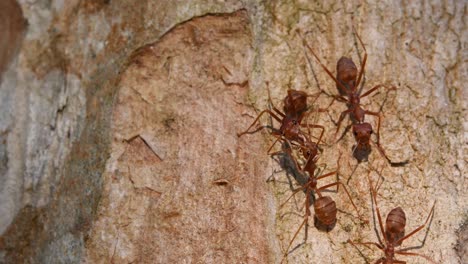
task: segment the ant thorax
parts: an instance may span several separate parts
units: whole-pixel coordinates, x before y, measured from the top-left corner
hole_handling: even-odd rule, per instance
[[[392,261],[395,259],[395,245],[391,244],[393,243],[387,243],[389,244],[385,245],[385,255],[386,261]],[[391,263],[393,262],[389,262]]]
[[[363,123],[365,118],[365,110],[364,110],[359,106],[361,105],[357,105],[354,107],[354,111],[352,111],[352,115],[355,120],[359,123]]]
[[[349,101],[350,105],[356,106],[360,105],[360,94],[359,96],[358,92],[354,92],[349,94]]]

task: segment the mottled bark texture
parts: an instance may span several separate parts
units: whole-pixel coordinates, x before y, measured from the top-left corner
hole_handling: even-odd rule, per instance
[[[194,19],[172,29],[155,43],[143,47],[133,54],[119,81],[119,93],[116,97],[112,117],[112,136],[111,155],[104,176],[104,193],[108,194],[101,200],[97,219],[93,226],[88,249],[89,259],[93,262],[104,262],[109,259],[116,262],[135,261],[141,263],[175,263],[179,262],[196,263],[221,263],[227,260],[238,262],[248,261],[266,263],[274,261],[273,254],[269,254],[270,242],[266,228],[252,229],[253,226],[273,227],[271,214],[265,201],[269,195],[263,178],[256,175],[266,175],[267,159],[257,162],[253,157],[263,151],[261,141],[244,148],[245,141],[238,141],[235,131],[242,124],[247,124],[240,114],[249,110],[243,103],[247,96],[249,71],[252,67],[253,54],[250,24],[246,12],[242,11],[229,15],[207,16]]]
[[[0,99],[0,263],[278,263],[302,221],[304,194],[300,192],[284,206],[280,206],[298,186],[291,161],[283,155],[267,156],[267,149],[274,142],[267,130],[238,138],[236,133],[246,129],[260,111],[269,106],[265,82],[269,82],[273,103],[280,109],[288,88],[314,93],[321,89],[330,94],[337,94],[336,85],[304,48],[297,32],[302,32],[310,46],[334,75],[340,56],[351,57],[360,69],[364,53],[353,31],[353,25],[364,42],[368,54],[363,89],[367,90],[378,84],[397,87],[394,91],[382,90],[362,100],[364,109],[381,112],[381,143],[388,156],[395,161],[410,160],[405,167],[390,167],[375,148],[366,160],[358,164],[352,153],[355,142],[346,117],[338,134],[339,142],[332,144],[337,121],[346,104],[334,102],[325,113],[312,114],[308,121],[326,127],[320,162],[325,173],[339,167],[339,178],[344,182],[359,210],[371,224],[362,226],[344,191],[325,193],[334,199],[339,210],[337,224],[330,230],[314,227],[314,219],[309,220],[308,239],[304,242],[304,228],[300,230],[285,261],[291,263],[372,263],[384,255],[376,248],[354,247],[345,241],[377,241],[367,176],[376,182],[379,175],[385,178],[377,198],[383,216],[399,205],[406,213],[407,233],[424,222],[432,204],[437,201],[430,226],[404,242],[403,246],[424,246],[413,251],[426,255],[440,263],[466,263],[466,226],[468,215],[466,161],[467,42],[467,4],[463,1],[402,2],[320,1],[99,1],[19,1],[7,0],[0,3]],[[323,94],[314,107],[326,108],[332,99]],[[421,257],[400,257],[410,263],[427,263]],[[376,119],[370,116],[367,120],[376,128]],[[321,186],[336,180],[332,178],[319,182]],[[266,116],[260,123],[270,124]]]

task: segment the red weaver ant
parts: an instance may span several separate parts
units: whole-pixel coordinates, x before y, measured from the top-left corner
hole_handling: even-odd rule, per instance
[[[361,107],[360,100],[365,97],[371,94],[381,87],[391,90],[397,90],[393,86],[389,88],[381,84],[375,86],[363,94],[358,88],[364,72],[367,59],[367,52],[361,39],[353,28],[356,35],[364,50],[364,55],[361,70],[358,76],[357,68],[353,61],[349,58],[345,57],[340,58],[337,64],[337,77],[335,78],[325,65],[321,62],[319,58],[298,31],[299,35],[303,41],[303,45],[309,50],[329,76],[335,81],[341,95],[337,95],[333,96],[336,100],[347,103],[348,109],[342,112],[339,118],[335,135],[335,139],[341,124],[347,113],[349,113],[353,123],[352,127],[354,136],[357,144],[352,152],[360,162],[363,158],[359,154],[369,155],[370,149],[370,142],[375,143],[369,139],[373,131],[371,124],[364,120],[366,114],[374,116],[378,119],[375,145],[383,157],[389,162],[391,166],[405,166],[409,161],[397,162],[393,162],[388,158],[380,144],[380,113],[366,110]]]
[[[339,169],[339,163],[337,170],[320,176],[316,175],[317,163],[319,157],[318,153],[317,144],[307,140],[304,144],[300,146],[303,156],[307,160],[302,169],[298,167],[301,172],[306,171],[309,175],[308,181],[302,187],[295,189],[291,195],[281,206],[283,206],[296,194],[301,191],[305,191],[306,196],[305,207],[306,212],[303,221],[295,233],[286,250],[283,260],[287,256],[289,249],[302,227],[305,225],[305,240],[307,240],[308,228],[308,219],[311,214],[310,208],[312,193],[316,193],[319,197],[313,201],[315,216],[319,223],[328,226],[332,226],[336,221],[337,210],[335,201],[330,196],[322,196],[322,191],[333,186],[337,186],[337,192],[340,184],[343,187],[349,198],[360,219],[363,219],[344,184],[339,181],[318,188],[317,186],[318,180],[337,174]]]
[[[321,129],[321,132],[317,142],[320,142],[324,132],[324,127],[320,125],[303,123],[303,119],[307,116],[307,97],[311,97],[316,96],[314,103],[320,94],[316,95],[308,95],[304,92],[291,89],[288,90],[288,94],[284,99],[284,105],[283,107],[284,113],[277,109],[273,104],[272,104],[268,88],[269,101],[272,106],[273,111],[266,109],[261,112],[256,118],[252,124],[248,127],[246,131],[236,134],[240,137],[245,134],[249,134],[254,133],[268,126],[264,126],[254,131],[250,132],[249,131],[258,121],[262,115],[266,113],[268,114],[281,124],[279,129],[273,129],[272,133],[277,139],[268,150],[268,154],[278,140],[284,140],[288,142],[290,146],[293,141],[303,144],[305,141],[305,135],[300,130],[301,127],[312,128],[316,128]],[[320,108],[319,111],[323,111]],[[268,87],[268,81],[267,84],[267,89]]]
[[[392,209],[387,216],[385,226],[385,230],[382,222],[382,218],[380,212],[377,202],[377,192],[381,184],[376,183],[376,189],[373,189],[370,180],[369,180],[371,187],[372,198],[376,208],[380,230],[384,239],[384,243],[381,243],[380,237],[377,231],[379,243],[373,242],[353,242],[349,239],[348,242],[354,245],[366,245],[364,246],[374,245],[384,252],[385,256],[374,262],[377,264],[381,263],[385,264],[400,263],[405,263],[407,262],[395,259],[395,254],[413,256],[420,256],[433,263],[436,263],[432,259],[424,255],[406,251],[411,248],[395,250],[396,247],[400,246],[402,242],[424,228],[433,214],[434,215],[435,201],[428,216],[424,224],[420,226],[405,236],[406,217],[404,211],[399,207]]]

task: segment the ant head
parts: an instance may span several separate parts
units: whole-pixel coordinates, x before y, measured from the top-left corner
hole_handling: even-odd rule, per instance
[[[306,141],[302,147],[301,146],[301,150],[305,159],[309,159],[311,156],[314,160],[317,156],[318,152],[318,148],[317,144],[310,141]]]
[[[337,79],[338,79],[346,83],[348,83],[356,80],[358,72],[357,69],[356,65],[354,63],[350,58],[346,57],[341,57],[337,63]]]
[[[373,133],[372,126],[368,123],[360,123],[362,124],[357,124],[353,125],[353,133],[355,138],[358,143],[362,144],[369,143],[371,134]]]

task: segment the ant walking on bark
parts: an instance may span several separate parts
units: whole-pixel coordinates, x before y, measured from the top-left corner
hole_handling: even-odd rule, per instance
[[[358,215],[359,218],[365,223],[368,221],[364,221],[344,184],[339,181],[334,182],[321,187],[317,187],[318,180],[338,174],[339,168],[339,163],[336,171],[330,172],[323,175],[316,173],[317,163],[319,156],[317,144],[309,140],[307,140],[304,145],[300,146],[300,149],[306,161],[303,168],[297,167],[302,173],[306,171],[309,175],[308,180],[302,187],[295,189],[291,195],[280,207],[282,207],[296,194],[301,191],[304,191],[306,196],[305,203],[305,213],[303,221],[293,236],[287,248],[282,261],[285,259],[292,244],[302,227],[305,225],[305,241],[307,240],[308,232],[308,219],[311,214],[310,207],[313,203],[315,216],[318,221],[318,224],[328,227],[333,226],[336,222],[337,209],[335,201],[331,197],[322,195],[322,192],[331,187],[336,186],[338,192],[340,184],[343,187],[347,195]],[[313,193],[318,195],[317,199],[313,198]]]
[[[377,183],[375,188],[372,187],[371,179],[369,179],[371,194],[377,214],[380,230],[384,240],[383,244],[377,231],[377,236],[379,243],[373,242],[353,242],[349,239],[348,242],[355,246],[358,245],[363,245],[367,247],[372,245],[375,246],[384,252],[385,256],[374,262],[377,264],[381,263],[385,264],[400,263],[406,263],[405,261],[397,260],[395,255],[420,256],[433,263],[436,263],[430,258],[421,254],[407,251],[410,249],[419,248],[423,246],[413,247],[396,250],[402,243],[402,242],[415,234],[425,227],[429,220],[434,215],[435,201],[426,220],[423,224],[405,236],[406,217],[404,212],[401,207],[394,208],[388,213],[385,224],[385,230],[382,222],[382,218],[380,212],[377,201],[377,192],[381,184]]]
[[[283,113],[272,104],[269,89],[269,85],[267,81],[267,85],[269,100],[269,102],[272,106],[273,111],[268,109],[263,110],[256,118],[252,124],[243,132],[236,134],[240,137],[245,134],[251,134],[269,126],[265,126],[253,131],[249,131],[258,121],[263,114],[268,114],[281,124],[279,129],[272,129],[274,130],[270,133],[277,138],[268,151],[269,154],[274,145],[279,141],[286,141],[291,147],[293,142],[296,142],[300,145],[306,141],[306,135],[299,129],[306,128],[310,131],[311,128],[316,128],[322,130],[318,138],[318,142],[321,141],[324,131],[324,127],[320,125],[303,123],[304,118],[308,117],[307,110],[309,109],[307,105],[307,97],[315,97],[314,102],[319,97],[320,93],[313,95],[308,95],[304,92],[291,89],[288,90],[288,94],[284,99]],[[317,111],[325,111],[320,109]]]
[[[358,75],[357,67],[350,58],[344,57],[340,58],[337,64],[337,77],[335,78],[328,68],[324,65],[306,41],[299,31],[298,32],[302,40],[304,45],[316,59],[328,75],[334,80],[337,85],[340,95],[334,95],[333,98],[347,104],[348,109],[342,112],[339,118],[335,135],[335,140],[341,125],[341,123],[347,114],[350,114],[350,117],[353,122],[352,128],[355,139],[357,143],[353,150],[353,155],[360,161],[366,159],[371,150],[370,143],[373,143],[384,158],[389,162],[391,166],[405,166],[409,161],[397,162],[392,162],[388,157],[380,144],[380,113],[374,112],[363,109],[360,103],[361,99],[371,94],[380,88],[386,88],[389,90],[397,90],[393,86],[389,88],[381,84],[377,85],[366,92],[362,94],[359,88],[360,83],[364,72],[367,59],[367,52],[361,39],[353,28],[356,35],[364,50],[364,55],[361,68]],[[374,133],[371,124],[365,121],[365,115],[371,115],[377,117],[376,143],[371,140],[371,134]]]

